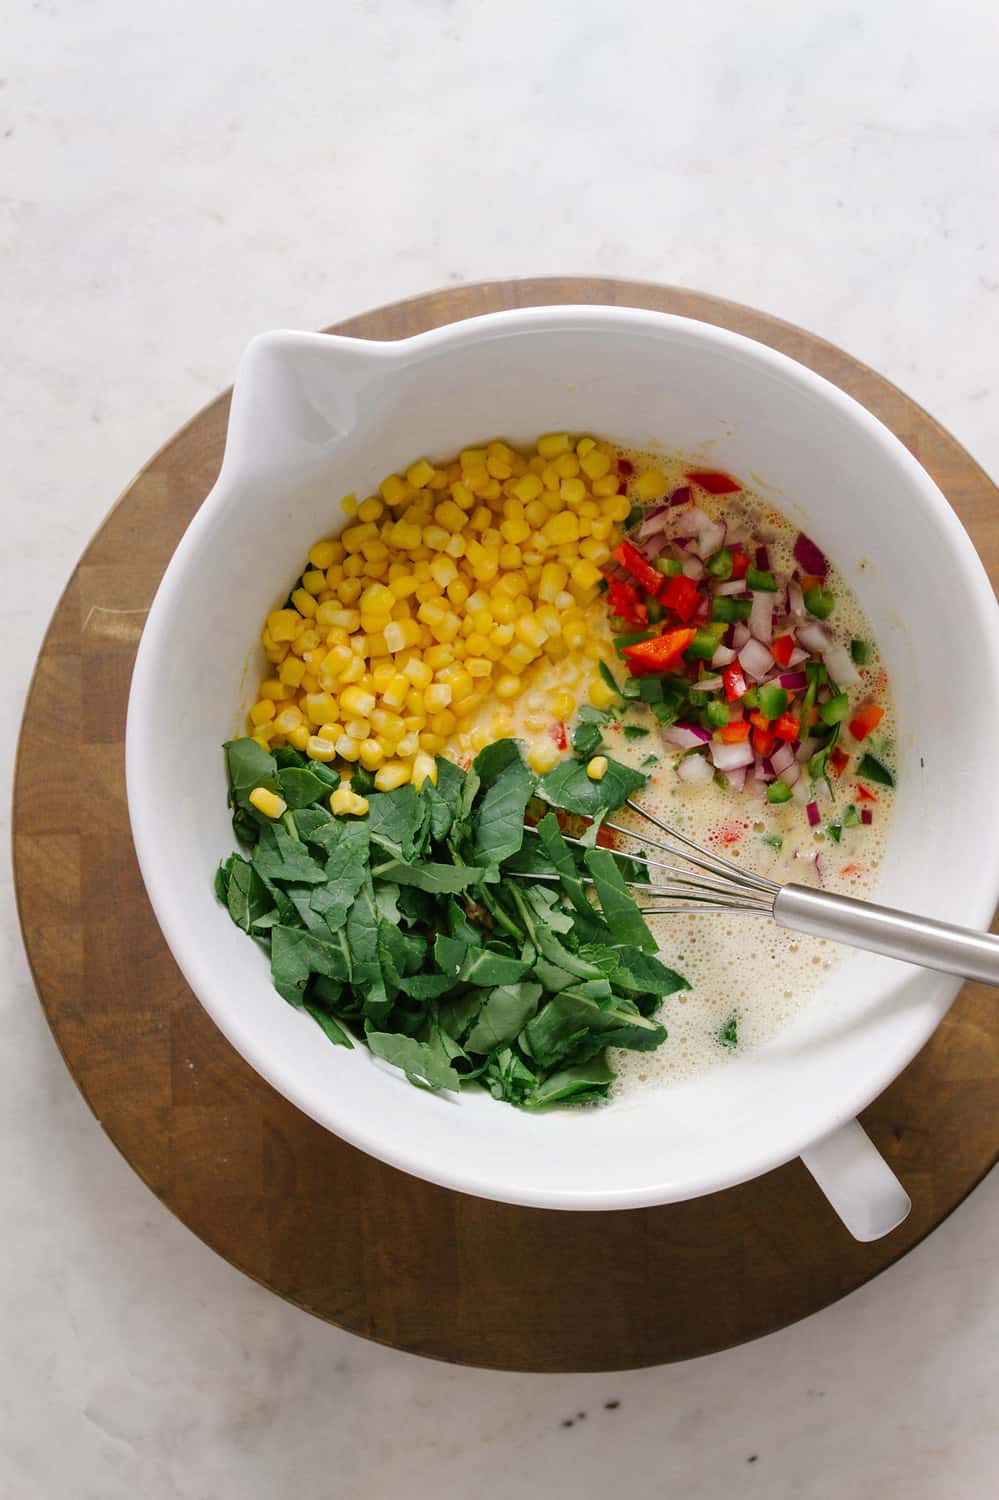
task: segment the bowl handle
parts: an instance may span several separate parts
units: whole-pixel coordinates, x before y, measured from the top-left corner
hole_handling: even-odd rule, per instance
[[[852,1120],[804,1151],[801,1159],[848,1230],[858,1241],[869,1242],[887,1235],[905,1220],[911,1209],[911,1200],[899,1181],[857,1120]]]

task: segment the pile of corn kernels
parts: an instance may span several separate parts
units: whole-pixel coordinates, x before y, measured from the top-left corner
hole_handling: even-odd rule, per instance
[[[500,441],[465,450],[452,462],[436,466],[423,458],[383,481],[378,495],[342,502],[350,522],[337,537],[316,542],[289,605],[268,614],[261,638],[273,674],[263,680],[249,717],[252,736],[266,749],[287,743],[318,762],[336,762],[347,776],[356,764],[371,772],[380,791],[437,777],[434,759],[440,753],[461,761],[497,738],[537,726],[539,737],[529,740],[527,759],[539,773],[553,767],[564,750],[543,728],[551,719],[566,721],[582,699],[603,708],[612,696],[596,665],[611,655],[600,593],[601,570],[619,539],[631,505],[617,472],[615,447],[606,442],[556,433],[540,437],[534,450],[525,454]]]

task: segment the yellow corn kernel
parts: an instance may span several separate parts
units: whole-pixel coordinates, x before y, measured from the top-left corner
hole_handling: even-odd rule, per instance
[[[318,738],[334,744],[339,737],[344,731],[343,725],[336,723],[327,723],[320,726],[316,732]]]
[[[445,709],[432,716],[429,720],[429,729],[444,740],[453,733],[457,726],[457,719],[450,709]]]
[[[335,753],[344,759],[353,762],[357,761],[360,747],[359,742],[345,732],[338,737],[335,746]]]
[[[458,578],[458,569],[453,560],[447,557],[439,556],[430,563],[430,573],[433,580],[441,589],[445,590]]]
[[[531,524],[522,517],[504,520],[501,524],[499,529],[503,537],[508,544],[518,546],[528,540],[531,534]]]
[[[467,584],[459,578],[455,578],[446,588],[447,596],[451,603],[460,608],[467,600],[470,592]]]
[[[500,707],[493,716],[490,726],[490,732],[493,739],[508,737],[513,729],[513,717],[510,711],[504,707]]]
[[[615,473],[609,474],[592,482],[592,491],[595,497],[602,498],[617,495],[619,486],[619,481]]]
[[[259,690],[260,699],[270,699],[276,702],[281,701],[286,695],[285,688],[279,678],[270,678],[261,682]]]
[[[272,612],[268,615],[266,624],[272,640],[275,645],[294,640],[301,627],[301,617],[296,610],[288,609],[281,609]]]
[[[572,566],[571,575],[573,584],[578,588],[586,590],[593,588],[599,583],[602,576],[599,569],[588,558],[581,558]]]
[[[406,470],[406,480],[415,489],[422,489],[427,486],[434,473],[434,468],[426,459],[420,459]]]
[[[375,666],[372,662],[371,681],[372,690],[378,695],[382,695],[396,675],[396,666],[391,660],[387,660]]]
[[[394,671],[389,681],[382,691],[382,701],[387,708],[395,712],[399,711],[403,708],[410,685],[410,678],[403,673]]]
[[[315,599],[309,591],[303,587],[294,590],[291,596],[292,601],[298,613],[304,617],[311,618],[315,616],[317,611],[317,604]]]
[[[286,735],[304,723],[303,714],[297,706],[289,706],[276,715],[274,722],[275,732]]]
[[[531,769],[540,774],[544,774],[555,766],[560,758],[560,752],[552,739],[546,738],[534,742],[528,751],[526,756],[527,762]]]
[[[510,644],[514,637],[514,626],[510,621],[495,624],[491,632],[491,643],[501,648]]]
[[[558,719],[566,719],[573,713],[575,706],[574,696],[566,690],[558,690],[550,694],[549,701],[552,712]]]
[[[368,718],[375,707],[376,701],[374,694],[356,685],[350,685],[340,693],[340,708],[342,713],[361,718]]]
[[[665,493],[667,486],[667,478],[658,468],[652,468],[641,473],[633,483],[633,491],[635,498],[642,501],[652,501],[660,499]]]
[[[563,478],[560,483],[559,491],[563,500],[570,505],[579,505],[586,497],[586,488],[583,482],[577,478]]]
[[[462,470],[484,465],[488,451],[484,448],[470,447],[462,450],[459,456],[459,460]]]
[[[595,708],[606,709],[617,700],[619,695],[604,681],[602,677],[597,677],[592,682],[589,689],[589,701]]]
[[[418,752],[419,746],[419,732],[413,731],[404,735],[399,741],[396,748],[396,752],[399,756],[408,760]]]
[[[358,601],[361,614],[372,616],[383,615],[388,616],[396,603],[396,596],[390,588],[380,583],[373,583],[363,590]]]
[[[424,713],[407,715],[403,720],[404,731],[406,734],[419,733],[427,726],[427,715]]]
[[[596,447],[596,441],[591,437],[588,436],[580,438],[576,444],[575,451],[578,458],[581,459],[593,451]]]
[[[434,756],[442,753],[445,747],[445,742],[443,738],[429,731],[419,733],[419,740],[420,748],[428,754]]]
[[[400,738],[404,731],[403,719],[398,715],[384,708],[376,708],[370,716],[371,725],[376,735],[396,739]],[[423,704],[421,695],[419,706],[422,712]]]
[[[325,573],[318,569],[311,569],[304,572],[302,578],[302,587],[312,596],[319,596],[326,587],[326,580]]]
[[[513,482],[510,487],[512,494],[525,504],[537,500],[544,487],[542,481],[536,474],[527,473]]]
[[[408,782],[410,778],[410,767],[399,760],[391,760],[383,764],[375,773],[375,786],[380,791],[389,791],[394,790]]]
[[[424,691],[423,700],[427,712],[431,714],[448,707],[452,700],[452,686],[448,683],[437,682],[432,684]]]
[[[452,534],[441,525],[434,524],[423,527],[422,532],[422,544],[433,553],[441,553],[445,551]]]
[[[287,687],[299,687],[305,672],[305,664],[301,659],[290,656],[280,664],[277,675],[280,682]]]
[[[393,526],[389,538],[393,546],[412,552],[422,544],[422,528],[417,524],[400,520]]]
[[[349,815],[354,816],[362,816],[368,812],[369,805],[367,799],[355,793],[347,784],[342,784],[330,795],[329,804],[334,815],[341,816]]]
[[[598,540],[595,536],[583,540],[580,544],[579,550],[581,555],[591,561],[598,566],[609,558],[611,554],[609,549],[602,540]]]
[[[451,702],[455,705],[461,703],[474,692],[474,684],[471,674],[464,668],[458,667],[449,675],[448,682],[451,692]]]
[[[418,689],[424,689],[430,684],[433,674],[432,668],[425,662],[417,658],[413,658],[405,664],[404,672],[410,683]]]
[[[579,537],[579,522],[577,517],[572,511],[564,510],[550,516],[541,529],[544,540],[550,545],[559,545],[577,541]]]
[[[449,480],[446,472],[439,470],[435,470],[427,484],[427,488],[431,490],[441,490],[447,488]]]
[[[363,556],[358,552],[347,557],[343,565],[344,578],[341,582],[349,580],[359,580],[361,575],[365,573],[367,565]],[[339,583],[337,589],[339,593]]]
[[[494,691],[497,697],[501,699],[512,699],[520,693],[522,684],[520,676],[507,673],[500,676],[495,684]]]
[[[518,640],[534,650],[540,649],[547,637],[547,632],[534,614],[520,616],[515,623],[515,634]]]
[[[609,474],[612,464],[611,458],[606,454],[594,449],[580,455],[577,447],[581,471],[592,481],[596,481]]]
[[[377,739],[367,738],[361,742],[359,750],[359,759],[362,766],[369,771],[375,771],[384,761],[385,752]]]
[[[356,515],[358,508],[358,502],[354,493],[351,493],[342,498],[341,505],[345,515],[352,516]]]
[[[318,676],[311,671],[307,671],[303,676],[301,686],[301,692],[304,694],[314,693],[322,690],[322,685],[319,681]]]
[[[541,436],[537,442],[537,452],[543,459],[551,459],[563,453],[569,452],[572,447],[571,439],[568,433],[554,433]]]
[[[285,800],[275,793],[262,787],[256,787],[250,792],[248,800],[255,809],[268,818],[275,819],[282,817],[287,810],[287,804]]]
[[[361,743],[370,737],[371,733],[370,722],[366,719],[348,717],[343,727],[343,731],[348,737]]]
[[[607,772],[608,768],[608,758],[602,755],[598,755],[589,760],[586,767],[586,773],[589,779],[595,781],[599,781],[603,779]]]
[[[376,496],[370,496],[358,506],[357,517],[363,523],[377,522],[384,514],[384,503]]]
[[[409,498],[409,488],[400,476],[393,474],[386,477],[379,487],[383,499],[390,505],[397,505]]]
[[[411,782],[419,790],[428,778],[432,785],[436,785],[438,775],[436,762],[432,756],[422,751],[418,751],[413,760],[411,772]]]
[[[386,647],[390,653],[395,653],[420,644],[422,634],[419,623],[412,619],[390,621],[384,628],[384,638]]]
[[[466,512],[452,500],[448,499],[437,505],[434,511],[434,519],[450,532],[457,532],[463,529],[467,523],[468,519]]]
[[[301,753],[304,753],[310,736],[309,735],[308,727],[303,723],[288,732],[286,737],[290,745]]]
[[[464,511],[470,511],[474,509],[475,503],[475,496],[465,483],[458,481],[450,486],[450,494],[455,503]]]
[[[322,540],[317,542],[309,549],[308,558],[314,569],[325,571],[338,557],[338,544],[331,540]]]
[[[253,725],[258,728],[274,718],[275,714],[274,702],[269,699],[261,699],[250,709],[248,717]]]
[[[337,745],[318,736],[310,736],[307,742],[305,753],[309,758],[322,762],[329,762],[336,758],[337,750]]]
[[[319,692],[304,695],[300,701],[300,706],[307,720],[317,726],[337,720],[338,705],[335,699],[327,692]]]
[[[488,678],[492,672],[492,663],[486,658],[479,656],[466,657],[466,669],[472,678]]]
[[[454,652],[451,645],[444,643],[439,643],[427,648],[423,655],[426,663],[435,672],[448,665],[454,660]]]
[[[419,586],[419,580],[413,573],[405,572],[389,580],[389,587],[397,600],[401,600],[412,596]]]
[[[624,521],[630,512],[631,503],[626,495],[613,495],[602,503],[603,514],[615,521]]]
[[[542,568],[538,588],[538,598],[547,603],[552,603],[558,594],[564,589],[569,576],[569,570],[563,563],[555,562],[548,562]]]

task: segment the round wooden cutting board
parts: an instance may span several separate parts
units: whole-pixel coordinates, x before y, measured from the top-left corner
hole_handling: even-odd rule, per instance
[[[130,838],[124,787],[123,736],[131,668],[148,607],[176,543],[216,479],[229,407],[224,395],[193,419],[132,482],[83,556],[52,620],[38,663],[23,723],[14,797],[15,873],[24,936],[39,995],[70,1072],[107,1134],[156,1195],[217,1253],[279,1295],[348,1330],[411,1352],[480,1366],[537,1371],[611,1370],[672,1361],[723,1349],[789,1324],[841,1297],[895,1261],[942,1221],[993,1165],[996,1155],[999,1046],[994,997],[982,986],[968,985],[925,1050],[865,1114],[864,1125],[913,1196],[913,1214],[898,1231],[874,1245],[853,1242],[798,1161],[739,1188],[688,1203],[630,1212],[575,1214],[515,1208],[448,1192],[384,1166],[322,1130],[258,1078],[222,1037],[185,984],[162,939],[145,895]],[[603,280],[550,279],[456,287],[363,315],[333,330],[368,339],[394,339],[495,309],[559,303],[624,304],[688,315],[738,331],[784,352],[847,390],[892,428],[936,480],[968,529],[993,576],[999,575],[999,493],[981,469],[929,416],[877,375],[810,334],[744,307],[681,289]]]

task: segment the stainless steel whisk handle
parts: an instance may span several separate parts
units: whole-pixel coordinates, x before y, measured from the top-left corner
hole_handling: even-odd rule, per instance
[[[999,986],[999,937],[844,896],[827,893],[791,883],[781,888],[774,901],[773,914],[779,925],[804,933],[865,949],[928,968]]]

